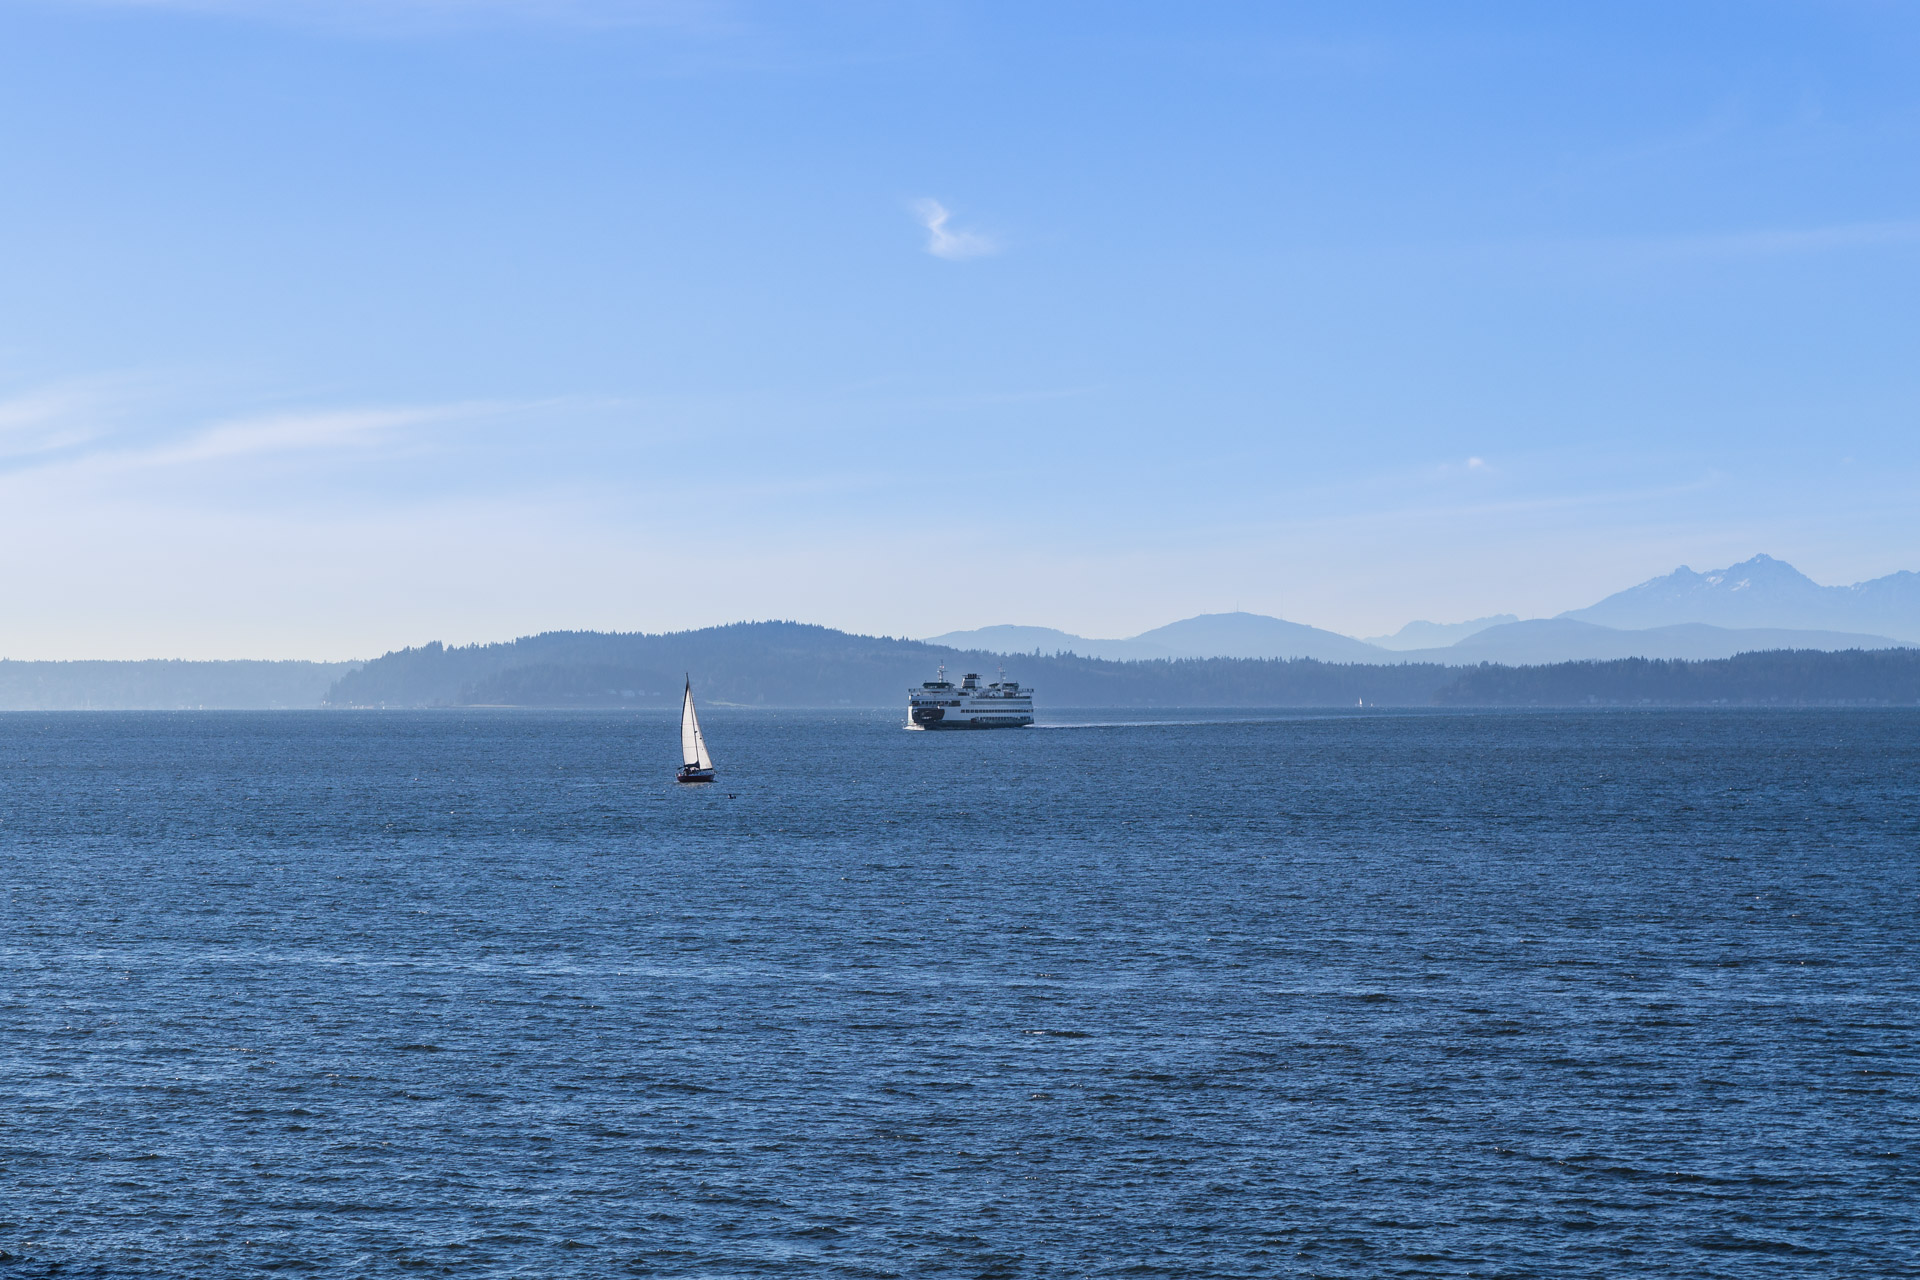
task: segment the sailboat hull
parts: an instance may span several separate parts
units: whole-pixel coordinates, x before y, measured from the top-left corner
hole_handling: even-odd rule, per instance
[[[715,778],[716,774],[715,770],[710,768],[706,769],[684,767],[676,773],[676,781],[680,783],[705,783],[712,782]]]

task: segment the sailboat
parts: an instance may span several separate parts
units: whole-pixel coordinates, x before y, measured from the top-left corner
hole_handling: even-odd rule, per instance
[[[713,781],[716,771],[707,750],[699,724],[692,695],[689,675],[684,695],[681,722],[681,734],[683,765],[676,775],[676,781],[682,783],[703,783]]]

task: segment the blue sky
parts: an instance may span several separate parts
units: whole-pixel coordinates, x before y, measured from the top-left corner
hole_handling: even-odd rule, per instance
[[[1765,550],[1830,583],[1920,566],[1920,9],[1901,3],[1086,5],[649,3],[645,0],[0,0],[0,656],[349,656],[572,626],[654,630],[775,616],[898,635],[1016,621],[1108,636],[1235,606],[1360,634],[1499,611],[1551,615],[1676,566],[1716,567]]]

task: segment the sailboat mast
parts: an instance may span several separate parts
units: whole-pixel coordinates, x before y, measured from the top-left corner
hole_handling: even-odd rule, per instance
[[[689,677],[683,696],[683,702],[681,730],[683,763],[688,766],[697,766],[699,758],[697,721],[694,710]]]
[[[707,751],[697,717],[694,701],[692,697],[689,676],[683,695],[682,735],[683,761],[685,765],[703,770],[709,770],[713,767],[711,758]]]

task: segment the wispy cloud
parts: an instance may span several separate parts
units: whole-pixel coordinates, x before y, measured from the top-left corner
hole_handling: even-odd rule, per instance
[[[21,452],[38,452],[61,440],[73,438],[73,424],[76,417],[96,404],[98,400],[83,387],[62,386],[43,388],[0,399],[0,458]]]
[[[112,436],[130,411],[137,410],[156,393],[150,381],[131,375],[108,375],[66,381],[0,394],[0,472],[85,450]]]
[[[201,418],[160,391],[143,398],[110,379],[35,388],[0,398],[0,475],[63,470],[122,475],[151,469],[217,465],[289,454],[334,454],[406,447],[412,430],[439,423],[496,417],[533,405],[481,402],[341,408],[287,409]]]
[[[85,398],[74,390],[63,388],[46,388],[0,400],[0,433],[12,433],[37,429],[70,413],[79,405],[85,403]]]
[[[951,260],[959,260],[989,255],[998,251],[998,243],[981,233],[950,228],[951,212],[942,204],[933,198],[923,198],[913,203],[913,210],[928,233],[926,251],[934,256]]]
[[[223,422],[207,428],[178,442],[125,455],[129,461],[152,465],[216,461],[255,455],[318,450],[332,450],[363,446],[397,429],[473,413],[476,406],[443,406],[435,407],[282,413]]]

